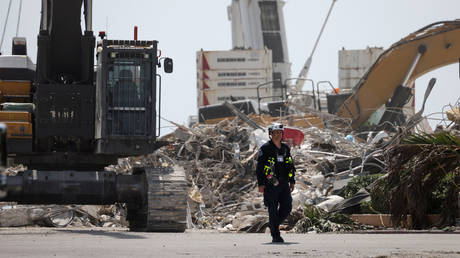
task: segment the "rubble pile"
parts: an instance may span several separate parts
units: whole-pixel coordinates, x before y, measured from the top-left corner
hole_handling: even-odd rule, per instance
[[[385,131],[353,132],[348,134],[333,129],[314,127],[298,128],[305,136],[300,146],[290,146],[296,169],[296,189],[292,192],[293,210],[283,228],[295,232],[321,232],[354,230],[368,228],[350,221],[344,214],[361,213],[393,213],[400,223],[408,213],[416,218],[416,226],[423,226],[427,203],[420,192],[427,192],[420,187],[420,179],[431,177],[433,181],[423,181],[431,191],[434,185],[448,177],[458,181],[458,137],[458,133],[448,136],[437,133],[439,139],[450,140],[451,144],[447,147],[437,142],[414,142],[412,146],[406,145],[410,129],[397,131],[393,133]],[[188,128],[178,125],[174,132],[159,139],[166,145],[149,155],[119,159],[118,164],[105,168],[119,174],[130,173],[135,166],[148,166],[163,167],[177,165],[184,167],[189,187],[188,205],[189,211],[188,221],[190,227],[201,229],[216,229],[222,232],[234,231],[255,232],[265,232],[268,225],[268,217],[262,194],[257,192],[256,161],[259,147],[269,140],[267,130],[245,124],[238,117],[233,120],[226,119],[214,125],[198,124]],[[126,226],[126,208],[122,205],[100,206],[23,206],[12,204],[0,205],[0,226],[15,224],[19,225],[74,226]],[[453,183],[448,187],[448,203],[452,204],[458,190]],[[455,205],[447,206],[451,220],[455,220]],[[455,123],[452,130],[458,129],[458,119],[455,112],[450,115]],[[17,167],[8,169],[7,174],[14,174],[25,168]],[[415,169],[420,171],[407,178],[407,171]],[[15,210],[18,215],[16,221],[9,214]],[[444,166],[439,168],[438,159],[445,159]],[[425,134],[428,140],[438,139],[434,136]],[[416,206],[422,207],[425,211],[410,209]],[[431,144],[429,149],[422,144]]]
[[[125,208],[120,205],[109,205],[105,206],[91,205],[73,205],[69,206],[63,205],[18,205],[14,203],[0,203],[0,227],[42,226],[55,227],[64,227],[68,226],[85,227],[123,227],[127,226]]]
[[[240,123],[238,119],[232,121],[224,120],[214,125],[197,125],[191,128],[179,127],[175,132],[159,140],[168,140],[169,144],[150,155],[120,159],[118,164],[105,169],[119,173],[129,173],[135,166],[169,166],[176,164],[184,167],[189,185],[190,227],[216,229],[223,231],[264,232],[268,224],[268,218],[262,195],[257,192],[257,182],[255,172],[256,160],[259,146],[269,140],[268,133],[262,129],[255,129]],[[296,188],[293,192],[293,212],[287,221],[287,230],[292,229],[299,220],[305,216],[303,210],[306,204],[313,205],[323,203],[320,207],[326,210],[331,209],[334,205],[343,200],[341,196],[331,195],[335,188],[342,188],[354,175],[360,173],[359,169],[373,145],[362,139],[331,130],[311,127],[301,129],[305,136],[302,145],[291,148],[297,170],[296,177]],[[125,226],[125,208],[118,205],[105,207],[97,206],[65,206],[65,209],[73,211],[74,217],[68,225],[91,226]],[[346,181],[341,185],[336,183],[342,180]],[[36,224],[37,219],[28,219]],[[36,209],[34,205],[29,209]]]
[[[265,230],[268,222],[267,214],[263,202],[263,196],[257,192],[257,182],[255,172],[257,153],[259,146],[268,140],[268,133],[260,129],[254,129],[238,124],[238,119],[231,121],[225,120],[215,125],[198,125],[192,128],[178,128],[174,134],[167,136],[173,143],[161,149],[155,154],[158,159],[165,161],[165,158],[184,167],[190,184],[190,190],[189,201],[193,226],[199,228],[211,228],[223,231],[233,230],[251,232],[260,232]],[[352,168],[362,165],[363,156],[373,147],[364,140],[355,139],[333,130],[311,127],[301,129],[305,135],[305,139],[302,145],[290,148],[296,164],[296,188],[292,194],[293,198],[293,215],[288,220],[287,229],[291,229],[303,215],[303,207],[307,204],[314,205],[328,200],[328,195],[332,192],[336,178],[335,174],[341,172],[340,178],[351,178],[358,172]],[[343,199],[332,197],[330,206]],[[346,160],[346,165],[336,166],[336,162]],[[322,168],[325,163],[330,164],[326,169]],[[340,167],[347,167],[345,171]],[[359,162],[355,160],[358,156]]]
[[[185,169],[190,187],[190,201],[192,222],[195,227],[202,228],[222,228],[231,229],[244,228],[247,220],[264,219],[266,215],[262,216],[263,204],[262,196],[255,196],[256,181],[255,170],[255,159],[258,151],[256,135],[252,134],[252,128],[237,125],[235,121],[225,120],[215,125],[200,125],[186,131],[180,128],[175,132],[176,140],[172,145],[160,149],[158,153],[163,154],[174,160]]]

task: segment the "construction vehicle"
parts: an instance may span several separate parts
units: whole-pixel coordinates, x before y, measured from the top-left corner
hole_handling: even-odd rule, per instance
[[[15,176],[2,177],[4,197],[1,201],[13,201],[23,204],[74,204],[105,205],[126,202],[130,229],[138,231],[166,231],[183,232],[186,227],[186,183],[183,169],[177,166],[161,168],[135,167],[130,175],[121,175],[103,169],[108,165],[117,163],[118,158],[151,153],[165,144],[157,140],[157,129],[159,113],[156,108],[160,106],[161,77],[156,71],[162,60],[165,73],[171,73],[173,67],[172,58],[158,58],[157,41],[133,40],[108,40],[101,34],[102,41],[98,44],[96,72],[94,66],[95,37],[92,30],[92,0],[42,0],[42,6],[35,79],[28,84],[32,103],[25,103],[32,109],[20,111],[1,110],[0,121],[5,121],[7,128],[6,146],[9,157],[16,163],[25,165],[29,168]],[[6,119],[18,115],[14,112],[22,112],[26,117],[21,119],[22,125],[15,127]],[[12,143],[17,135],[22,137],[21,148],[14,148]],[[83,34],[80,22],[82,7],[84,8],[85,28]],[[19,83],[21,78],[13,78],[9,83]]]
[[[385,104],[386,110],[380,119],[379,125],[387,121],[392,122],[401,114],[397,112],[403,106],[412,95],[411,90],[408,86],[417,78],[426,73],[440,67],[458,62],[460,57],[460,20],[446,21],[433,23],[414,32],[394,44],[382,53],[354,88],[352,95],[345,100],[335,113],[339,117],[351,119],[351,126],[356,129],[369,119],[372,114]],[[396,119],[401,123],[401,119]]]

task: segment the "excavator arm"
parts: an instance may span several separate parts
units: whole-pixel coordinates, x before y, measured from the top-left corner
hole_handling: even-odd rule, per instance
[[[350,118],[352,121],[352,126],[355,130],[364,122],[378,109],[390,99],[393,95],[398,86],[406,86],[416,79],[424,74],[436,69],[459,61],[460,55],[460,20],[433,23],[411,34],[392,45],[390,48],[383,52],[358,83],[355,87],[353,93],[342,105],[335,114],[343,118]]]

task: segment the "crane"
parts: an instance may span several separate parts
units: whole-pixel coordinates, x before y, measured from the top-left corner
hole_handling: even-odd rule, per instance
[[[316,40],[313,48],[311,52],[309,57],[308,57],[297,78],[295,85],[295,90],[297,91],[301,91],[305,82],[305,80],[307,77],[310,67],[311,67],[312,59],[324,30],[333,8],[337,0],[332,0],[332,2],[327,15],[324,21],[319,34]]]

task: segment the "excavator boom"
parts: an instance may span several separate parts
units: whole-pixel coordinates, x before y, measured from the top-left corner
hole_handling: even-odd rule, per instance
[[[460,55],[460,20],[453,20],[434,23],[410,34],[406,37],[392,45],[390,48],[383,52],[355,87],[353,93],[342,105],[336,113],[339,117],[352,119],[352,127],[355,129],[368,119],[371,115],[391,98],[398,86],[407,86],[408,84],[424,74],[443,66],[458,62]]]

